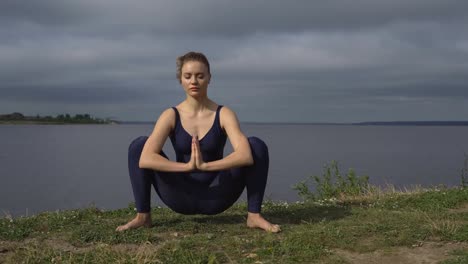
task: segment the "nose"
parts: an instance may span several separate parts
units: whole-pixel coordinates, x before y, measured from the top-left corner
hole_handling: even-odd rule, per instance
[[[192,76],[191,79],[191,83],[198,83],[198,80],[196,76]]]

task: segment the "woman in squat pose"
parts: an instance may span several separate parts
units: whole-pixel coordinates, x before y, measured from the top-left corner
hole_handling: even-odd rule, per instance
[[[269,160],[267,147],[263,141],[255,137],[246,138],[241,130],[235,113],[230,109],[217,104],[208,98],[207,91],[211,76],[209,62],[202,53],[190,52],[177,59],[177,77],[186,94],[186,99],[178,105],[164,111],[156,123],[153,131],[149,137],[139,136],[129,145],[128,160],[129,172],[138,215],[127,224],[117,227],[117,232],[142,226],[151,227],[150,202],[151,184],[163,202],[174,211],[183,214],[219,214],[234,204],[246,186],[248,204],[247,227],[258,228],[271,232],[280,232],[280,227],[265,220],[260,214],[267,179]],[[176,161],[170,161],[161,149],[169,136],[176,154]],[[228,137],[234,150],[230,155],[223,157],[223,150]]]

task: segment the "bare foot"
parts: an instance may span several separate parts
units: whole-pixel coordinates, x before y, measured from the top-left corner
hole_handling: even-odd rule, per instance
[[[265,219],[258,213],[250,213],[249,211],[247,221],[247,226],[251,228],[259,228],[264,230],[268,232],[277,233],[281,231],[280,225],[272,224]]]
[[[119,226],[116,229],[116,231],[121,231],[119,232],[129,229],[134,229],[138,228],[142,226],[146,227],[150,227],[152,226],[151,217],[150,213],[138,213],[136,217],[132,220],[127,223],[127,224]]]

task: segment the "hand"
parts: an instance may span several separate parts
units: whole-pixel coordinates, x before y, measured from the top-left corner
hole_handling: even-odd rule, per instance
[[[193,158],[196,169],[204,171],[206,167],[206,163],[203,160],[202,154],[200,148],[198,138],[198,136],[193,136],[192,139],[192,149],[191,162]]]
[[[192,171],[196,169],[197,169],[196,162],[196,156],[193,154],[196,153],[196,150],[194,142],[194,137],[192,137],[191,152],[191,157],[188,163],[187,164],[187,169],[188,171]]]

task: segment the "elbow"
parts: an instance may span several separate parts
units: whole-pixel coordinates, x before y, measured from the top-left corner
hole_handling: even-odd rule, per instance
[[[243,165],[246,166],[250,166],[254,164],[254,161],[252,151],[249,145],[247,143],[246,145],[246,149],[245,147],[242,151],[244,155],[242,155],[243,157]]]
[[[245,164],[245,165],[250,166],[254,164],[254,160],[252,154],[250,153],[249,152],[247,156],[246,154],[245,161],[244,160]]]
[[[139,168],[144,169],[148,168],[148,163],[147,158],[143,155],[142,154],[139,160]]]
[[[139,168],[143,169],[146,168],[146,165],[143,159],[140,159],[139,164]]]

